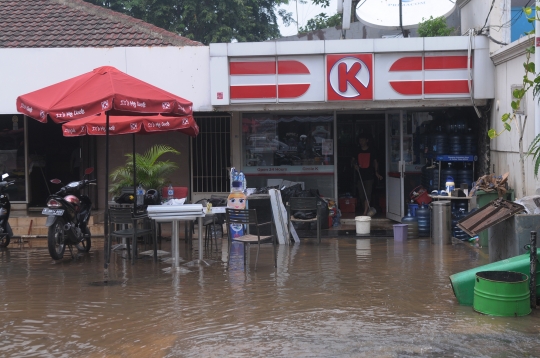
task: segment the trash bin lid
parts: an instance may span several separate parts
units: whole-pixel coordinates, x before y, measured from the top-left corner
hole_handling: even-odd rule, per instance
[[[451,204],[451,202],[447,200],[443,200],[441,201],[435,201],[431,203],[432,205],[437,206],[450,206]]]

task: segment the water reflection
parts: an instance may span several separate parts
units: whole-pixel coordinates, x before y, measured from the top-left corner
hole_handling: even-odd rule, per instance
[[[371,240],[369,239],[356,239],[356,253],[358,260],[362,259],[371,255]]]
[[[308,239],[297,245],[278,245],[278,268],[274,269],[271,245],[262,245],[257,270],[253,270],[256,248],[253,244],[248,256],[250,265],[244,269],[242,247],[232,251],[231,267],[227,270],[227,248],[224,244],[217,255],[222,258],[210,266],[183,267],[183,271],[164,272],[170,263],[141,259],[132,266],[122,252],[113,253],[109,275],[118,285],[92,285],[103,280],[103,254],[98,250],[77,259],[53,263],[45,249],[9,249],[0,251],[0,333],[0,356],[18,357],[39,356],[148,356],[156,357],[242,356],[331,356],[335,357],[366,356],[388,357],[431,356],[537,356],[540,342],[540,315],[536,313],[521,318],[489,317],[473,312],[472,307],[458,306],[449,284],[448,275],[487,263],[486,253],[461,245],[433,246],[428,240],[416,239],[400,243],[382,238],[359,239],[353,238],[324,239],[320,246]],[[186,245],[180,242],[180,256],[185,259],[192,257],[198,245]],[[204,252],[209,260],[215,253]]]

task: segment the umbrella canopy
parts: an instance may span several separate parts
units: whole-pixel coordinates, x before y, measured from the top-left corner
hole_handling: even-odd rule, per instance
[[[105,267],[107,271],[110,257],[110,237],[108,233],[108,206],[109,138],[111,122],[118,118],[118,126],[123,122],[130,127],[133,119],[129,120],[125,116],[140,116],[144,114],[147,125],[139,124],[137,133],[144,128],[145,133],[170,130],[186,130],[186,134],[194,136],[198,134],[198,128],[192,117],[192,102],[163,90],[122,72],[111,66],[102,66],[92,71],[32,92],[19,96],[16,101],[17,111],[46,124],[48,118],[57,123],[64,123],[77,120],[90,121],[95,120],[100,121],[93,116],[100,118],[106,139],[105,178],[105,225],[104,230]],[[187,126],[183,128],[179,125],[169,127],[163,124],[175,123],[178,119]],[[86,135],[89,127],[85,125]],[[133,152],[136,144],[133,140]],[[159,122],[159,129],[153,128],[154,124],[157,128]],[[134,187],[136,182],[134,170]],[[167,118],[165,123],[165,116],[172,116]]]
[[[16,101],[18,111],[43,123],[47,122],[47,117],[57,123],[62,123],[77,119],[91,116],[103,112],[107,112],[111,115],[152,114],[192,115],[192,102],[177,96],[129,75],[111,66],[103,66],[81,75],[29,93],[19,96]]]
[[[150,116],[110,116],[109,121],[109,135],[116,135],[142,133],[153,133],[169,131],[177,131],[193,137],[197,136],[199,132],[199,128],[191,115],[187,116],[175,117],[158,115]],[[64,137],[74,137],[88,135],[106,135],[106,115],[97,115],[89,117],[75,120],[62,124],[62,129]]]

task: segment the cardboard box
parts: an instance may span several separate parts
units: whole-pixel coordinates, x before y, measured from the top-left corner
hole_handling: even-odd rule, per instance
[[[356,203],[357,199],[355,198],[339,198],[338,206],[341,212],[344,213],[354,213],[355,211]]]

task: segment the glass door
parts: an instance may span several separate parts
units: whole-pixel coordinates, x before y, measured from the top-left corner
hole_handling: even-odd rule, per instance
[[[404,134],[406,126],[405,122],[406,118],[404,111],[387,111],[386,115],[387,161],[386,159],[387,205],[387,218],[400,222],[404,214],[404,183],[405,159],[404,147],[407,142],[412,140]]]

